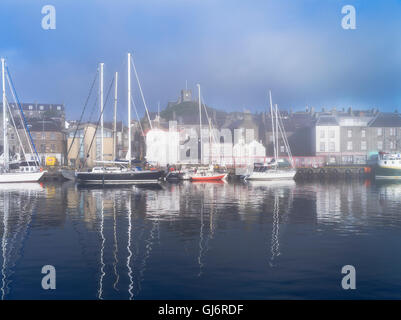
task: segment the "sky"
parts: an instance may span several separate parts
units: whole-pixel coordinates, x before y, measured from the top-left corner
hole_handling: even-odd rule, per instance
[[[104,62],[105,82],[105,97],[115,71],[119,72],[118,117],[126,120],[127,92],[127,51],[133,54],[145,98],[150,111],[157,111],[159,101],[162,110],[169,101],[175,101],[186,84],[197,95],[196,83],[200,83],[204,100],[209,106],[228,111],[243,111],[262,112],[268,107],[268,90],[272,89],[273,101],[282,109],[304,110],[307,105],[319,110],[323,107],[364,109],[376,107],[384,111],[401,110],[401,0],[346,0],[253,0],[249,1],[225,0],[45,0],[0,0],[0,55],[5,57],[21,102],[65,103],[67,119],[78,119],[100,62]],[[356,30],[344,30],[340,24],[344,16],[341,12],[343,5],[354,5],[356,12]],[[56,8],[56,30],[42,29],[42,6],[51,4]],[[133,74],[132,83],[133,95],[139,114],[143,115],[144,110]],[[105,115],[107,121],[112,119],[112,95],[106,104]],[[98,91],[97,85],[87,109],[98,112],[94,99]]]

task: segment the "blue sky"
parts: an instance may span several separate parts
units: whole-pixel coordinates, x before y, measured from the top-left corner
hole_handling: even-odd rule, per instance
[[[401,1],[280,0],[247,1],[227,0],[128,0],[105,1],[98,0],[2,0],[0,14],[0,55],[6,58],[21,100],[66,104],[68,118],[78,118],[99,62],[105,62],[105,89],[115,71],[120,71],[119,117],[124,117],[126,108],[126,52],[133,52],[147,103],[152,111],[156,111],[158,100],[164,109],[168,101],[176,100],[187,79],[190,88],[196,91],[196,82],[201,84],[203,97],[208,105],[230,111],[263,111],[266,106],[268,89],[272,89],[274,101],[282,108],[304,109],[306,105],[315,107],[360,108],[378,107],[388,111],[401,110]],[[57,29],[45,31],[41,27],[41,8],[48,3],[56,7]],[[351,3],[356,9],[357,30],[344,30],[341,26],[341,7]],[[137,88],[133,86],[134,98],[143,114]],[[105,117],[111,119],[111,103]]]

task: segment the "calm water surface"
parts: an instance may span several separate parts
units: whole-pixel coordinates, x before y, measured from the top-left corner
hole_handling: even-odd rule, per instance
[[[337,182],[277,183],[198,183],[164,184],[159,187],[132,187],[101,189],[78,188],[73,183],[53,184],[0,185],[0,299],[346,299],[401,298],[401,184],[376,184],[370,181],[346,180]],[[341,287],[341,268],[345,265],[354,265],[357,273],[357,289],[344,291]],[[47,264],[55,266],[57,273],[57,290],[43,290],[41,268]]]

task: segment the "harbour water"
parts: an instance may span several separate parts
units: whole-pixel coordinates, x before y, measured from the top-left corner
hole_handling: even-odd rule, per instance
[[[163,184],[159,187],[79,188],[73,183],[48,184],[0,185],[0,299],[10,299],[374,299],[401,299],[401,255],[399,251],[401,236],[401,184],[389,183],[377,185],[374,181],[353,179],[337,181],[225,183],[199,183]],[[56,269],[56,290],[43,290],[41,269],[44,265],[53,265]],[[345,265],[353,265],[356,270],[356,290],[343,290],[341,268]]]

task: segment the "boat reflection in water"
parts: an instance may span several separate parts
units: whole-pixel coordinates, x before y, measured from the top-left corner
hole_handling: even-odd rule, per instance
[[[103,188],[92,188],[77,186],[73,183],[47,185],[18,186],[0,188],[0,233],[1,241],[0,268],[0,295],[2,299],[56,298],[101,299],[240,299],[244,297],[252,299],[287,298],[344,298],[344,292],[337,284],[339,265],[357,263],[364,266],[370,266],[372,257],[381,264],[361,271],[367,284],[380,287],[399,278],[401,265],[391,254],[398,247],[401,218],[399,211],[401,199],[401,184],[388,183],[384,184],[354,180],[332,182],[254,181],[235,183],[193,183],[188,181],[176,184],[164,183],[157,187],[144,185]],[[43,290],[40,286],[40,268],[46,264],[53,264],[57,269],[57,291]],[[375,294],[382,291],[381,297],[401,298],[398,291],[374,290]],[[370,297],[371,291],[361,287],[357,297]]]
[[[14,273],[15,268],[23,254],[24,246],[31,223],[33,213],[37,204],[38,193],[43,192],[43,187],[38,183],[27,183],[21,184],[9,183],[0,184],[0,206],[2,209],[0,217],[2,226],[1,231],[1,255],[2,261],[1,265],[0,296],[2,300],[6,299],[10,291],[11,279]]]

